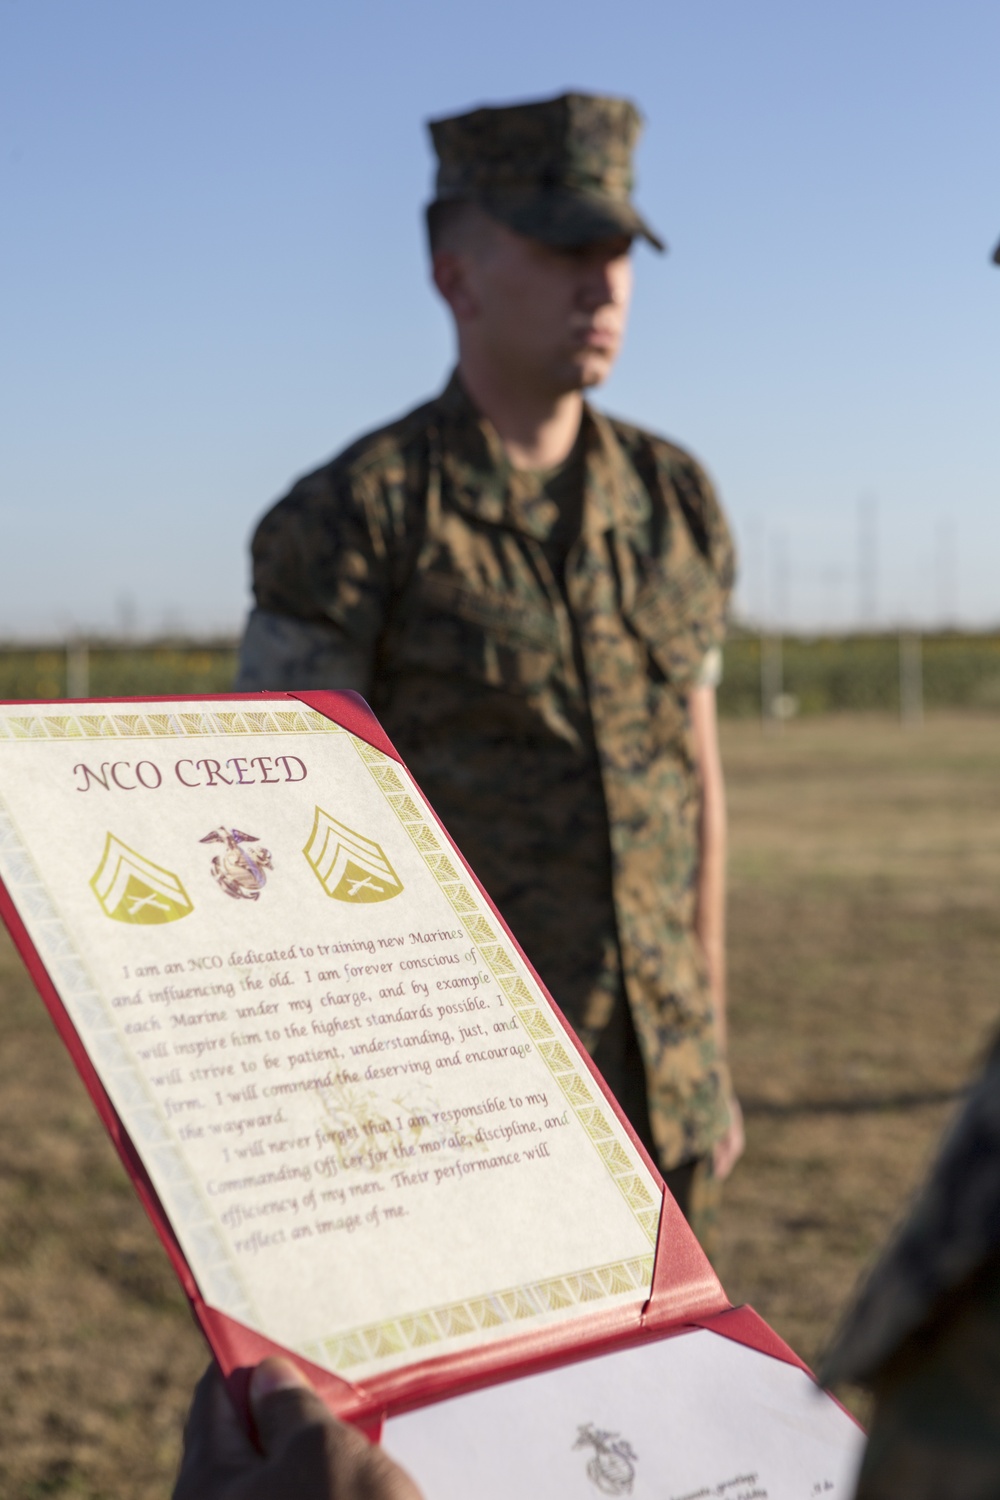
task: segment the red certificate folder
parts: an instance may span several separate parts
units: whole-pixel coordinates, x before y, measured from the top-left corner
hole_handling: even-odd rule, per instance
[[[231,695],[197,699],[109,700],[65,703],[23,703],[0,705],[0,809],[6,801],[10,819],[0,826],[0,911],[60,1034],[113,1141],[191,1303],[192,1310],[237,1401],[243,1403],[249,1370],[266,1355],[279,1352],[295,1359],[335,1411],[375,1436],[386,1418],[474,1390],[696,1329],[705,1329],[803,1370],[802,1361],[748,1308],[732,1308],[718,1280],[657,1172],[595,1069],[518,947],[506,924],[431,811],[415,802],[419,794],[406,777],[401,758],[362,699],[353,693],[309,692],[297,694]],[[192,1262],[191,1245],[197,1242],[195,1231],[181,1232],[165,1206],[163,1193],[172,1191],[157,1147],[144,1146],[126,1125],[128,1089],[113,1103],[107,1067],[98,1067],[73,1015],[72,983],[57,973],[59,949],[45,923],[64,919],[62,947],[89,922],[102,941],[128,941],[131,953],[164,929],[143,922],[168,922],[201,904],[214,921],[248,919],[265,909],[270,853],[255,837],[257,829],[237,827],[231,809],[241,801],[243,785],[254,788],[253,816],[239,812],[241,821],[259,821],[258,808],[282,808],[277,798],[297,796],[303,808],[306,789],[329,801],[333,793],[311,765],[313,741],[295,737],[307,729],[326,756],[334,741],[315,732],[323,728],[341,731],[340,747],[350,740],[381,787],[396,788],[388,794],[426,860],[450,871],[472,915],[463,917],[465,932],[479,931],[474,924],[493,923],[493,955],[508,995],[515,994],[518,982],[512,966],[520,965],[527,985],[545,997],[546,1013],[525,1009],[494,1026],[508,1026],[519,1036],[533,1024],[550,1040],[538,1044],[548,1058],[558,1057],[565,1098],[590,1097],[585,1117],[604,1119],[605,1141],[597,1141],[604,1160],[612,1162],[619,1188],[648,1196],[651,1183],[658,1226],[651,1238],[654,1250],[651,1274],[640,1296],[614,1291],[613,1279],[597,1277],[593,1285],[573,1282],[574,1268],[545,1286],[584,1286],[577,1303],[566,1316],[537,1315],[537,1300],[511,1312],[503,1327],[504,1308],[516,1304],[516,1294],[491,1289],[481,1306],[497,1308],[497,1318],[482,1320],[490,1335],[477,1336],[474,1322],[456,1336],[436,1353],[433,1337],[419,1338],[420,1313],[393,1324],[398,1346],[380,1366],[362,1365],[361,1373],[328,1364],[278,1342],[266,1330],[266,1315],[256,1327],[216,1305]],[[199,854],[214,880],[211,896],[189,897],[192,878],[155,863],[111,829],[107,834],[103,860],[84,893],[81,881],[61,894],[62,865],[50,879],[48,888],[31,861],[44,859],[46,818],[57,816],[39,789],[46,776],[61,789],[64,829],[78,816],[117,821],[114,826],[129,829],[128,818],[139,818],[136,809],[152,807],[160,796],[168,826],[195,807],[208,833],[198,835]],[[398,873],[383,844],[346,825],[347,813],[339,820],[317,804],[317,821],[303,852],[313,869],[299,878],[326,882],[314,899],[323,901],[339,892],[341,900],[387,900],[411,878]],[[179,982],[136,992],[136,1014],[148,1015],[148,1020],[125,1022],[124,1033],[166,1024],[150,1003],[186,994]],[[193,1078],[206,1070],[187,1066],[196,1044],[153,1037],[153,1047],[181,1055],[185,1066],[168,1076]],[[350,1239],[341,1239],[330,1252],[330,1275],[335,1278],[354,1250]],[[196,1109],[198,1099],[167,1103],[174,1133],[201,1128],[178,1123],[182,1108]],[[341,836],[335,854],[330,854],[332,836],[327,828],[322,851],[317,831],[321,810]],[[214,743],[232,750],[232,742],[217,738],[224,734],[241,734],[241,756],[207,753]],[[280,1262],[284,1280],[296,1278],[296,1250],[283,1249]],[[299,1065],[299,1054],[289,1054],[285,1070],[288,1090],[298,1087],[294,1067]],[[373,921],[370,907],[342,907],[351,921]],[[245,1251],[267,1241],[260,1230],[256,1241],[248,1233],[240,1243]],[[236,1063],[206,1064],[231,1078]],[[502,1156],[476,1157],[472,1165],[503,1163]],[[101,961],[101,942],[91,943],[91,964]],[[96,833],[81,839],[91,853],[97,849]],[[275,1205],[250,1205],[239,1211],[243,1216]],[[483,1047],[467,1056],[487,1058],[495,1049]],[[341,908],[336,901],[322,907],[340,918]],[[111,1005],[133,1003],[134,996],[113,997]],[[314,776],[307,789],[298,785],[309,769]],[[497,1173],[497,1202],[501,1204],[505,1190]],[[388,1046],[392,1038],[387,1037],[364,1046]],[[250,977],[245,982],[260,989],[265,981]],[[149,1117],[144,1102],[135,1120]],[[401,1170],[397,1179],[406,1186],[411,1179]],[[426,820],[418,826],[413,820],[422,811]],[[185,1019],[175,1007],[170,1020]],[[97,820],[92,827],[103,834],[104,824]],[[270,1065],[279,1068],[277,1049]],[[282,1107],[261,1119],[280,1116]],[[535,1130],[530,1121],[517,1128]],[[505,1003],[498,989],[496,1005]],[[415,993],[421,983],[409,981]],[[409,1015],[400,1004],[398,1016]],[[328,1347],[344,1348],[343,1340]],[[189,837],[184,849],[194,848]]]

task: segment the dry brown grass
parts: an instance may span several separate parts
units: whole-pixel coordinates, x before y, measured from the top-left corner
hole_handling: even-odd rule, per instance
[[[728,1191],[721,1272],[733,1300],[749,1300],[807,1359],[815,1359],[857,1277],[915,1185],[961,1084],[996,1025],[1000,932],[994,894],[1000,885],[1000,719],[955,716],[906,734],[886,720],[811,720],[767,738],[751,723],[724,727],[732,819],[732,991],[734,1067],[748,1115],[749,1150]],[[147,1500],[169,1493],[184,1408],[205,1354],[169,1268],[15,954],[0,943],[0,1423],[0,1495]]]
[[[955,716],[931,719],[922,730],[904,732],[890,720],[851,718],[805,721],[767,738],[754,725],[727,725],[724,734],[731,812],[731,980],[734,1071],[747,1111],[748,1151],[728,1191],[720,1272],[732,1299],[751,1302],[808,1361],[815,1362],[860,1274],[888,1233],[920,1178],[959,1091],[1000,1021],[1000,919],[1000,719]]]

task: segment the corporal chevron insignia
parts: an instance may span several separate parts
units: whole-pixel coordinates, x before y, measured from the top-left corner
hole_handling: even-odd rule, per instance
[[[147,925],[175,921],[187,916],[194,908],[179,878],[141,855],[108,832],[102,858],[90,884],[107,917],[122,922]]]
[[[334,899],[350,902],[376,902],[390,899],[403,891],[403,885],[380,845],[342,824],[317,806],[312,831],[303,852],[328,895]]]

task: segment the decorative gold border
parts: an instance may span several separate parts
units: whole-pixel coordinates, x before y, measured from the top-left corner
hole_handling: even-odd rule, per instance
[[[310,1359],[339,1371],[423,1349],[443,1340],[489,1332],[521,1320],[543,1316],[581,1305],[631,1293],[647,1294],[652,1280],[654,1260],[652,1255],[515,1287],[484,1297],[447,1305],[354,1330],[342,1336],[303,1346],[301,1352]]]
[[[12,741],[180,737],[222,735],[294,734],[303,733],[345,733],[344,728],[311,709],[303,707],[293,709],[247,708],[236,711],[211,710],[187,711],[175,710],[132,712],[118,711],[28,715],[0,713],[0,739]]]
[[[287,710],[265,709],[119,712],[19,715],[0,713],[0,739],[8,741],[79,740],[266,734],[346,733],[507,998],[651,1245],[656,1244],[661,1211],[615,1134],[607,1114],[521,976],[506,944],[494,929],[436,831],[414,799],[391,758],[321,714],[305,707]],[[652,1254],[512,1288],[487,1296],[425,1310],[302,1345],[302,1353],[338,1371],[401,1355],[447,1339],[473,1336],[526,1319],[555,1314],[567,1308],[631,1294],[648,1294],[655,1264]]]

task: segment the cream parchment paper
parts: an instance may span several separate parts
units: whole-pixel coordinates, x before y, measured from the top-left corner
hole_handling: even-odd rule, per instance
[[[540,990],[434,823],[414,783],[397,763],[303,705],[209,702],[0,708],[0,873],[108,1092],[141,1154],[207,1302],[323,1366],[357,1378],[605,1306],[646,1300],[660,1208],[658,1189],[563,1034]]]

